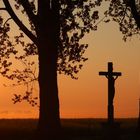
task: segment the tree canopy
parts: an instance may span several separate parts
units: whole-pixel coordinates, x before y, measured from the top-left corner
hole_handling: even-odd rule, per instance
[[[140,4],[139,1],[119,0],[97,0],[93,1],[89,0],[60,0],[60,41],[59,43],[57,69],[60,74],[63,73],[72,77],[76,79],[76,75],[82,67],[84,62],[89,59],[84,56],[85,51],[89,44],[81,44],[79,43],[85,35],[85,34],[90,32],[90,30],[97,30],[98,21],[99,22],[103,21],[107,23],[112,20],[118,23],[121,31],[123,35],[123,39],[126,41],[128,37],[132,37],[134,35],[140,35],[139,22]],[[36,39],[36,34],[35,27],[37,23],[37,18],[38,14],[37,7],[37,1],[33,0],[30,1],[14,0],[12,2],[7,0],[3,0],[5,6],[0,8],[1,12],[5,12],[4,10],[8,11],[10,16],[5,19],[1,14],[0,21],[0,54],[1,60],[0,58],[1,65],[0,69],[0,73],[4,76],[12,80],[16,80],[20,84],[30,83],[30,81],[37,80],[37,73],[33,72],[34,70],[30,67],[35,67],[33,66],[38,64],[34,62],[27,62],[27,57],[32,56],[37,56],[38,52],[36,45],[37,44]],[[8,58],[13,57],[12,54],[15,55],[15,59],[22,61],[22,62],[26,68],[22,70],[14,70],[11,72],[10,68],[12,65],[12,61]],[[25,31],[24,35],[22,31],[14,35],[14,39],[10,39],[10,32],[12,27],[11,22],[12,18],[16,23],[20,29]],[[99,11],[100,6],[108,2],[109,8],[104,11],[103,19],[101,19]],[[17,11],[21,11],[21,13],[27,17],[25,19],[21,19],[15,14],[15,10]],[[27,43],[24,39],[25,34],[32,40]],[[28,26],[26,26],[22,20],[28,20]],[[20,47],[14,47],[18,45],[22,46]],[[21,48],[23,53],[20,54]],[[20,100],[18,97],[16,101]]]
[[[140,5],[139,0],[2,0],[3,4],[3,7],[0,7],[1,12],[7,12],[10,16],[4,20],[5,17],[0,12],[0,73],[5,77],[12,80],[16,80],[19,85],[24,83],[27,87],[27,91],[24,97],[20,95],[15,94],[14,103],[25,99],[34,106],[35,104],[34,99],[31,95],[32,91],[32,85],[30,90],[28,90],[29,84],[36,80],[40,81],[39,82],[40,94],[40,119],[39,123],[41,129],[45,129],[47,124],[48,129],[51,129],[52,135],[55,127],[58,130],[60,122],[59,117],[59,104],[57,82],[57,72],[61,74],[70,75],[73,79],[77,79],[76,75],[82,67],[84,62],[88,59],[84,55],[88,45],[81,42],[85,35],[91,31],[96,31],[98,26],[101,21],[107,23],[113,20],[119,24],[119,28],[123,35],[123,39],[126,41],[128,37],[132,37],[134,35],[140,35]],[[19,28],[19,31],[16,35],[15,33],[13,38],[10,37],[10,31],[12,31],[12,27],[11,20],[15,22]],[[25,67],[20,70],[12,68],[13,59],[22,63]],[[29,61],[29,57],[37,56],[38,60],[36,64],[33,60]],[[104,12],[100,9],[102,5],[106,5]],[[37,64],[39,68],[39,71],[34,70],[34,69]],[[27,37],[30,38],[28,42],[25,41]]]
[[[3,58],[1,64],[1,74],[6,77],[12,80],[16,80],[18,84],[22,84],[29,83],[32,81],[37,80],[37,74],[33,75],[31,66],[37,65],[37,62],[28,62],[27,64],[28,57],[33,56],[38,56],[38,51],[36,46],[37,44],[37,37],[35,29],[37,22],[38,14],[36,1],[33,0],[29,2],[30,1],[15,0],[13,1],[3,0],[4,6],[1,10],[5,10],[9,13],[8,21],[1,16],[1,25],[0,23],[1,29],[1,49],[4,51],[1,51],[1,58]],[[77,1],[65,0],[60,0],[60,39],[58,49],[58,54],[57,69],[59,74],[63,73],[70,76],[75,79],[77,79],[76,75],[82,67],[84,63],[87,59],[84,55],[85,51],[89,44],[82,44],[78,42],[83,38],[85,34],[90,32],[90,30],[97,30],[97,20],[99,20],[99,11],[95,8],[101,6],[101,1],[95,1],[81,0]],[[9,56],[14,57],[10,54],[13,54],[16,60],[20,60],[25,66],[29,67],[22,70],[13,70],[11,73],[10,67],[13,66]],[[14,20],[17,25],[19,26],[20,32],[14,35],[14,38],[10,39],[10,32],[12,29],[11,20]],[[16,16],[15,11],[21,11],[21,17]],[[28,36],[30,38],[29,42],[24,41],[25,36]],[[24,21],[28,22],[28,26],[25,25]],[[22,14],[26,16],[22,20]],[[17,101],[21,100],[16,96]],[[21,46],[17,47],[14,46]],[[7,55],[3,54],[6,53]],[[0,12],[6,12],[2,11]],[[20,97],[22,96],[17,96]]]
[[[128,37],[132,37],[134,35],[140,35],[140,4],[138,0],[102,0],[97,0],[93,1],[89,0],[60,0],[60,39],[59,43],[57,67],[58,73],[63,73],[69,75],[73,78],[77,79],[76,75],[82,67],[84,62],[89,59],[84,56],[84,54],[89,44],[81,44],[79,43],[85,35],[85,34],[90,32],[92,30],[96,31],[98,23],[102,21],[107,23],[112,20],[118,23],[121,31],[123,35],[123,40],[126,41]],[[26,93],[23,97],[20,95],[13,95],[15,96],[13,100],[15,103],[23,99],[27,99],[30,97],[29,103],[33,105],[37,104],[32,100],[36,98],[31,98],[30,96],[33,91],[33,86],[32,82],[38,79],[36,67],[38,62],[28,61],[28,57],[33,56],[38,56],[38,51],[36,45],[37,44],[36,37],[37,39],[35,28],[37,21],[38,12],[37,9],[37,1],[33,0],[30,1],[14,0],[12,2],[7,0],[2,0],[5,6],[0,8],[1,12],[5,12],[4,10],[8,11],[10,16],[5,19],[0,15],[0,49],[0,73],[5,77],[12,80],[14,79],[19,85],[24,84],[27,88]],[[16,23],[20,29],[25,31],[25,34],[21,31],[14,35],[14,39],[10,37],[10,32],[12,27],[11,22],[12,18]],[[22,70],[12,69],[12,64],[11,57],[19,61],[24,65]],[[103,18],[100,17],[99,9],[102,5],[108,3],[108,8],[104,12]],[[15,14],[15,10],[26,16],[25,19],[21,19]],[[25,35],[29,37],[32,41],[26,42],[25,40]],[[28,26],[26,26],[22,20],[28,20]],[[14,46],[21,46],[17,47]]]
[[[134,35],[140,35],[140,1],[138,0],[108,0],[106,1],[110,1],[108,12],[108,14],[111,18],[111,19],[119,24],[120,31],[123,35],[123,40],[126,41],[127,39],[128,38],[133,36]]]

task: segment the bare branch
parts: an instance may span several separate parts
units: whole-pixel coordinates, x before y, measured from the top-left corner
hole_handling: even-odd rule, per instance
[[[37,41],[36,37],[32,34],[32,32],[28,30],[28,29],[19,19],[14,12],[9,2],[9,0],[3,0],[4,3],[7,11],[11,17],[23,32],[37,45]]]
[[[0,8],[0,10],[6,10],[6,8]]]
[[[11,17],[7,19],[4,24],[3,27],[5,27],[6,23],[13,18],[11,18]]]

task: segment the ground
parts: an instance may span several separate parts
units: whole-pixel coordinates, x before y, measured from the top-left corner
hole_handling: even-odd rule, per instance
[[[104,119],[62,119],[63,132],[65,136],[66,140],[103,140],[107,137],[108,130],[103,128],[105,126],[101,125],[103,124],[107,121]],[[1,119],[0,122],[0,139],[3,140],[30,140],[33,136],[35,133],[36,128],[37,124],[37,120],[35,119]],[[118,140],[139,140],[140,138],[140,130],[137,129],[137,119],[118,119],[115,121],[120,123],[120,129],[119,134],[115,129],[115,136],[112,137],[114,138],[109,138],[115,140],[115,137]],[[112,134],[111,130],[113,129],[109,130],[109,134]],[[117,136],[119,136],[118,139],[117,138]]]

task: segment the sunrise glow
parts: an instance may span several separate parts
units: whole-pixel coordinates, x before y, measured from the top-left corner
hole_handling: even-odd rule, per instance
[[[138,118],[138,106],[140,94],[140,54],[139,56],[140,48],[140,42],[139,37],[135,36],[128,39],[126,43],[122,39],[122,35],[117,24],[112,22],[106,24],[101,22],[97,31],[89,33],[85,37],[82,41],[89,44],[86,54],[85,54],[89,59],[84,65],[83,69],[78,74],[79,80],[74,80],[69,77],[62,75],[58,76],[59,95],[60,101],[60,110],[61,118],[107,118],[107,79],[98,75],[99,71],[107,71],[107,62],[113,62],[114,70],[122,72],[122,76],[117,79],[116,84],[116,92],[114,101],[115,115],[116,118]],[[0,118],[38,118],[38,107],[31,107],[28,103],[24,102],[15,104],[13,104],[12,99],[14,93],[22,93],[25,89],[25,87],[12,87],[8,86],[6,87],[2,84],[7,84],[7,80],[0,76]],[[38,96],[38,89],[37,87],[35,94]],[[13,27],[16,29],[16,26]]]

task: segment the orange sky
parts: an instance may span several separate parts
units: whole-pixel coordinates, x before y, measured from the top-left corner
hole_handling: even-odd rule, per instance
[[[107,62],[113,61],[114,67],[114,71],[121,71],[123,75],[116,80],[116,92],[114,101],[115,111],[115,117],[138,117],[138,101],[140,94],[140,42],[139,37],[134,37],[130,39],[126,42],[122,41],[122,36],[117,25],[113,23],[106,24],[102,22],[99,27],[97,32],[93,32],[87,35],[83,41],[89,44],[89,47],[86,53],[86,55],[89,59],[85,64],[81,72],[78,74],[79,78],[78,80],[73,80],[69,77],[63,75],[59,75],[59,79],[58,81],[59,87],[60,105],[61,117],[64,118],[69,117],[67,118],[91,117],[95,118],[100,117],[106,117],[107,111],[107,80],[105,77],[97,75],[99,71],[107,71]],[[12,94],[16,92],[16,93],[21,91],[21,87],[4,87],[3,85],[7,81],[1,77],[0,78],[0,118],[20,118],[24,117],[29,118],[38,116],[38,107],[32,107],[25,102],[14,105],[11,100]]]

